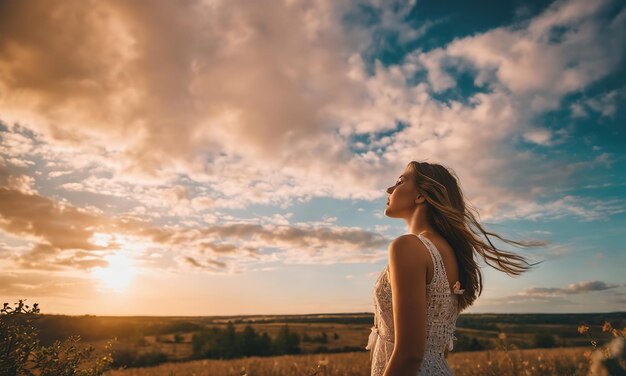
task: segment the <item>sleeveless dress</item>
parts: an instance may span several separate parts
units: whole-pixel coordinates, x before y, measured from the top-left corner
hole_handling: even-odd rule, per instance
[[[460,282],[455,283],[454,291],[450,291],[447,274],[440,254],[432,242],[421,234],[417,235],[413,234],[419,238],[425,245],[433,259],[434,271],[431,282],[426,285],[427,313],[426,332],[427,332],[424,356],[417,375],[454,375],[450,368],[444,355],[445,349],[452,350],[457,317],[459,313],[457,297],[453,294],[462,294],[464,290],[460,290]],[[375,282],[373,294],[374,306],[374,322],[366,348],[371,351],[371,376],[382,376],[394,349],[394,327],[392,305],[392,294],[387,265]]]

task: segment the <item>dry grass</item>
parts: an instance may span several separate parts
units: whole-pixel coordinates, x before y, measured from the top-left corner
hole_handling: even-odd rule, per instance
[[[605,322],[600,331],[613,338],[603,346],[599,346],[597,340],[589,326],[583,323],[578,328],[579,333],[588,336],[592,347],[573,347],[549,349],[518,349],[515,345],[509,344],[510,337],[502,332],[498,334],[498,349],[474,352],[451,353],[448,359],[449,364],[456,376],[492,375],[496,376],[517,375],[533,376],[552,375],[593,375],[626,374],[626,364],[624,356],[624,338],[626,334],[626,327],[620,330],[612,327],[609,322]],[[254,357],[230,360],[204,360],[163,364],[156,367],[109,371],[105,376],[143,376],[147,375],[164,376],[178,375],[211,376],[302,376],[306,375],[327,376],[370,375],[370,352],[357,352],[356,353],[292,355],[269,357]],[[313,331],[328,329],[341,329],[344,334],[346,327],[313,326],[306,329]],[[354,331],[352,340],[357,340],[359,331]],[[608,372],[605,366],[612,367],[612,371]]]
[[[370,369],[369,351],[360,353],[325,354],[270,357],[266,358],[254,357],[232,360],[204,360],[180,363],[169,363],[150,368],[141,368],[118,371],[110,371],[106,376],[143,376],[150,375],[159,376],[182,375],[209,376],[276,376],[280,375],[291,376],[313,375],[326,376],[369,375]],[[557,349],[537,349],[508,351],[496,350],[450,354],[449,363],[457,376],[486,375],[586,375],[588,371],[588,362],[582,353],[589,348],[559,348]]]

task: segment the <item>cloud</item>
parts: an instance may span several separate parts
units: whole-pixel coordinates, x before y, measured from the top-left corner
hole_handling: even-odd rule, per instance
[[[534,287],[528,288],[516,294],[519,296],[546,297],[578,294],[596,291],[604,291],[624,286],[626,286],[626,284],[609,284],[602,281],[584,281],[572,284],[571,284],[566,287],[562,288]]]
[[[555,107],[562,95],[584,88],[588,84],[605,76],[610,72],[617,68],[624,51],[621,35],[626,31],[625,10],[616,13],[606,14],[612,5],[612,1],[598,1],[591,3],[581,0],[574,1],[557,1],[541,14],[528,22],[527,27],[501,27],[476,36],[456,40],[445,48],[446,56],[467,61],[477,70],[477,84],[502,85],[515,94],[522,96],[535,96],[531,103],[541,110]]]
[[[42,169],[61,189],[133,200],[145,217],[209,215],[207,209],[243,209],[254,203],[284,208],[318,197],[374,200],[384,197],[384,189],[410,159],[428,159],[454,167],[471,202],[482,209],[482,218],[501,218],[537,205],[538,198],[560,187],[573,186],[575,172],[590,165],[564,159],[548,160],[540,154],[511,148],[510,140],[525,140],[548,147],[559,143],[558,132],[535,127],[533,117],[559,102],[563,95],[575,91],[613,71],[624,52],[618,37],[624,26],[624,10],[613,17],[606,15],[607,3],[557,2],[540,15],[526,22],[455,40],[448,45],[424,53],[420,48],[407,55],[402,64],[385,67],[375,59],[371,76],[363,59],[378,33],[404,33],[409,29],[419,31],[410,38],[414,40],[443,19],[414,24],[407,18],[414,5],[411,1],[392,8],[380,3],[368,4],[382,16],[370,25],[350,26],[344,16],[358,8],[353,2],[336,1],[272,3],[271,13],[264,2],[190,2],[183,6],[160,2],[147,10],[131,2],[114,1],[88,6],[77,0],[51,5],[44,1],[3,4],[0,22],[0,88],[10,94],[0,99],[0,109],[10,131],[2,132],[4,161],[15,167],[27,168],[30,157],[41,158],[50,168]],[[457,83],[449,69],[472,72],[478,85],[490,89],[473,95],[463,102],[436,100],[432,92],[453,88]],[[426,71],[430,81],[414,83],[414,74]],[[367,142],[354,142],[354,137],[367,135]],[[48,29],[62,30],[51,37]]]
[[[3,296],[28,297],[40,296],[43,297],[59,297],[77,299],[87,295],[91,292],[95,292],[95,285],[92,280],[81,278],[65,276],[55,276],[51,278],[50,273],[20,272],[18,273],[10,272],[5,272],[0,277],[0,292]]]
[[[589,98],[584,98],[573,103],[570,106],[572,117],[577,118],[585,118],[589,117],[591,113],[596,113],[603,117],[614,117],[617,110],[618,101],[624,98],[624,90],[623,88],[619,90],[614,90]]]
[[[350,41],[343,38],[333,2],[216,2],[192,1],[181,7],[162,0],[148,9],[137,3],[118,1],[88,5],[80,0],[51,5],[44,1],[2,4],[0,24],[0,88],[11,94],[3,97],[0,107],[5,121],[25,124],[49,140],[74,147],[87,144],[97,153],[114,156],[106,165],[130,181],[168,181],[181,167],[191,174],[213,175],[214,170],[204,165],[204,161],[219,159],[221,155],[244,156],[260,172],[267,163],[293,158],[295,149],[302,158],[311,153],[322,163],[326,157],[347,158],[346,149],[331,144],[332,153],[317,154],[318,147],[333,141],[323,139],[328,127],[324,121],[323,106],[328,103],[351,103],[363,87],[345,75]],[[52,38],[50,29],[60,30]]]
[[[471,309],[472,312],[510,312],[513,310],[517,312],[554,312],[561,313],[568,310],[580,311],[586,304],[575,300],[576,296],[589,293],[598,292],[614,295],[609,301],[610,309],[618,309],[619,297],[622,293],[615,290],[621,287],[626,287],[626,283],[618,284],[613,284],[601,281],[583,281],[571,284],[564,287],[530,287],[511,295],[496,297],[491,297],[487,296],[479,298],[476,303]],[[602,300],[606,300],[605,296]]]
[[[252,264],[260,264],[269,262],[323,264],[371,262],[385,258],[388,239],[380,234],[357,228],[335,226],[332,217],[320,222],[300,223],[288,223],[288,216],[264,217],[247,222],[237,219],[225,220],[220,224],[193,226],[156,226],[149,222],[121,215],[108,215],[94,208],[80,209],[65,201],[59,201],[34,193],[26,193],[6,185],[16,180],[9,175],[0,175],[0,228],[8,236],[31,241],[27,250],[8,251],[7,259],[26,269],[54,270],[71,269],[87,269],[108,264],[103,257],[122,248],[134,251],[142,266],[155,266],[151,257],[153,247],[166,255],[173,255],[171,263],[160,266],[172,269],[174,261],[180,265],[204,268],[208,271],[216,271],[232,273],[245,271]]]

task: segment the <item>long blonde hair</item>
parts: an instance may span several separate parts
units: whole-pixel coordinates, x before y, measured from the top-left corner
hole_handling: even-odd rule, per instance
[[[518,276],[540,262],[531,264],[521,255],[497,249],[492,243],[488,235],[494,236],[507,243],[519,247],[532,247],[546,245],[544,241],[515,241],[504,238],[495,233],[486,231],[476,218],[479,212],[465,200],[457,180],[456,174],[440,164],[412,161],[406,166],[414,172],[415,184],[419,192],[423,194],[428,207],[428,220],[431,226],[448,241],[455,254],[459,268],[459,281],[464,292],[459,298],[459,311],[471,306],[480,295],[483,287],[483,277],[475,258],[475,253],[479,254],[488,265],[511,276]],[[486,242],[479,236],[484,235]]]

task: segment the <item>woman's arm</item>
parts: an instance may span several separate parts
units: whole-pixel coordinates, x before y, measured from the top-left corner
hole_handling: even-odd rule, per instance
[[[428,262],[430,255],[424,244],[412,235],[403,235],[392,241],[389,247],[389,267],[392,292],[392,299],[394,323],[394,349],[383,376],[412,376],[416,374],[422,362],[426,340],[426,316],[427,312],[426,295],[426,275]]]

